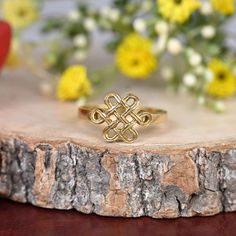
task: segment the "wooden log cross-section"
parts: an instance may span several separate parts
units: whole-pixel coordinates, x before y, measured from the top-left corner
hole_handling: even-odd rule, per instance
[[[74,209],[84,213],[95,213],[99,215],[112,216],[132,217],[147,216],[155,218],[169,218],[213,215],[222,212],[236,211],[236,111],[235,100],[227,102],[228,111],[221,115],[213,113],[202,108],[197,109],[191,99],[186,99],[185,95],[175,96],[157,92],[156,88],[140,86],[136,88],[128,86],[122,90],[122,96],[129,92],[134,92],[140,97],[142,104],[152,106],[161,106],[169,111],[169,121],[165,124],[158,126],[153,126],[140,130],[140,138],[133,144],[116,143],[108,144],[102,138],[102,129],[86,121],[78,119],[76,105],[72,103],[61,103],[53,99],[40,96],[34,81],[29,79],[23,79],[23,75],[19,73],[16,78],[12,78],[6,73],[0,81],[0,195],[18,202],[30,203],[40,207],[62,209]]]

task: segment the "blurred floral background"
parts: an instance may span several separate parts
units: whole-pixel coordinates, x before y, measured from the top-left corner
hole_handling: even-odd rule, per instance
[[[134,84],[141,80],[156,81],[155,86],[159,89],[164,89],[168,92],[179,93],[188,93],[196,99],[196,103],[209,108],[217,112],[225,111],[224,100],[234,98],[236,94],[236,49],[235,42],[236,38],[235,23],[235,0],[149,0],[63,1],[17,0],[1,0],[1,18],[10,24],[14,33],[10,51],[5,65],[8,70],[15,70],[24,66],[40,78],[39,85],[43,94],[57,97],[61,101],[76,101],[85,102],[88,97],[97,95],[103,90],[108,89],[115,81],[119,81],[121,75]],[[105,65],[99,62],[102,58],[102,51],[109,53],[110,58]],[[90,57],[96,57],[96,68],[89,66],[88,61],[94,60]],[[96,54],[90,54],[91,49],[96,48]]]

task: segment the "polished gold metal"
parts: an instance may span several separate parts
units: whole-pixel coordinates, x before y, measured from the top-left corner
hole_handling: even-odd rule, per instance
[[[98,124],[106,124],[107,126],[103,131],[103,135],[104,139],[108,142],[123,141],[127,143],[131,143],[135,141],[138,137],[138,133],[135,128],[137,125],[142,126],[147,126],[153,123],[159,123],[164,122],[167,118],[167,113],[166,111],[154,108],[139,108],[140,101],[138,97],[132,94],[128,94],[126,97],[122,98],[116,93],[111,93],[106,96],[104,100],[104,105],[87,105],[79,107],[79,113],[82,118],[89,118],[93,123]]]

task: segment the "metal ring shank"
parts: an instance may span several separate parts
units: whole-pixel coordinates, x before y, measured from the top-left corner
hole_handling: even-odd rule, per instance
[[[142,107],[137,110],[141,111],[140,110],[147,112],[149,112],[152,116],[152,123],[158,124],[161,123],[165,122],[167,119],[167,111],[161,109],[149,107]],[[79,117],[82,119],[89,119],[89,115],[92,110],[98,108],[103,109],[101,110],[106,109],[105,105],[94,105],[90,104],[92,105],[88,105],[80,106],[79,109]]]

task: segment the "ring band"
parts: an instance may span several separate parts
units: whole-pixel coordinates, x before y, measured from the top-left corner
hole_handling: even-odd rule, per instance
[[[100,105],[84,105],[79,107],[79,115],[81,119],[88,119],[92,122],[96,124],[107,124],[103,131],[103,136],[106,141],[109,142],[124,141],[122,142],[130,143],[134,142],[138,137],[138,133],[136,129],[135,129],[137,125],[142,126],[147,126],[151,124],[159,124],[167,120],[167,113],[165,110],[149,107],[139,107],[140,102],[138,97],[132,94],[128,94],[126,97],[122,98],[116,93],[111,93],[106,96],[104,100],[104,104]]]
[[[152,116],[153,118],[151,122],[153,124],[159,124],[165,122],[167,119],[167,111],[161,109],[150,107],[141,107],[139,110],[146,112],[149,112]],[[98,105],[92,104],[88,104],[79,107],[79,117],[82,119],[87,120],[91,120],[90,118],[90,114],[93,110],[98,108],[105,112],[106,109],[104,105],[102,104]]]

